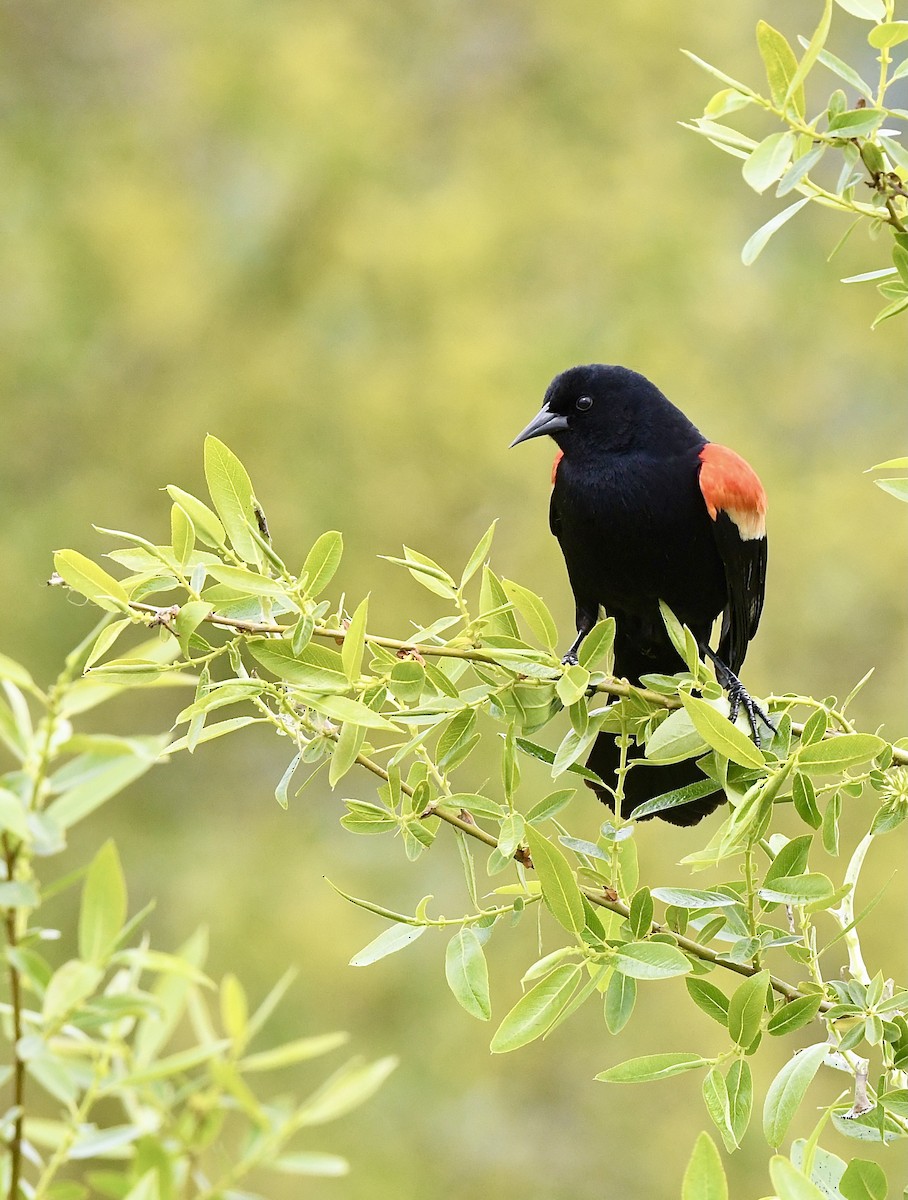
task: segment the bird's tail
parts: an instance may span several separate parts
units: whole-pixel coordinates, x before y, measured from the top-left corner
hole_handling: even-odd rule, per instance
[[[626,817],[640,804],[672,791],[697,783],[702,783],[706,778],[692,759],[676,763],[652,765],[641,762],[626,773],[621,815]],[[694,825],[717,808],[725,799],[723,790],[716,784],[716,790],[698,798],[654,814],[673,825],[684,826]],[[609,733],[600,733],[585,766],[606,783],[614,784],[616,772],[620,764],[620,752],[615,736]],[[589,781],[588,785],[608,807],[614,808],[614,798],[608,790]],[[628,752],[628,762],[636,762],[643,759],[643,747],[631,746]]]

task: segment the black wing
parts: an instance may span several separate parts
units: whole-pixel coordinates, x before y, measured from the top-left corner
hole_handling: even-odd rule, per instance
[[[718,653],[720,658],[736,675],[741,667],[750,641],[755,635],[763,608],[767,559],[767,540],[765,536],[744,539],[737,525],[727,513],[720,510],[716,515],[714,526],[715,539],[724,567],[727,590],[727,601],[723,616]]]

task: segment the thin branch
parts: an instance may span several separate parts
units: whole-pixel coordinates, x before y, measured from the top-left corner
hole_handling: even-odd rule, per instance
[[[747,977],[759,973],[756,967],[721,958],[719,952],[692,940],[654,921],[649,933],[669,933],[681,949],[699,959]],[[429,812],[463,833],[480,841],[490,848],[496,848],[499,842],[491,833],[439,807]],[[629,907],[619,899],[613,898],[605,889],[579,884],[580,890],[592,904],[606,909],[624,918],[629,916]],[[779,994],[791,1001],[806,995],[795,986],[778,977],[770,976],[771,986]],[[364,755],[358,755],[354,761],[387,782],[390,776],[385,769]],[[513,856],[525,866],[532,867],[532,862],[525,848],[521,847]],[[401,780],[400,787],[403,794],[412,797],[414,789]],[[832,1007],[830,1002],[824,1000],[820,1007],[821,1013]]]
[[[500,659],[491,650],[474,647],[439,646],[366,634],[365,643],[402,653],[424,657],[446,657],[482,663],[491,666],[502,666]],[[633,696],[652,704],[669,709],[678,709],[681,703],[676,697],[668,696],[631,684],[626,680],[612,677],[593,686],[590,690],[624,699]],[[203,620],[219,628],[231,629],[241,633],[286,635],[292,627],[275,623],[248,621],[228,618],[212,612]],[[179,605],[168,608],[133,602],[128,606],[134,611],[152,616],[158,624],[171,620],[179,614]],[[315,626],[313,636],[343,644],[347,630]],[[893,761],[908,766],[908,751],[892,746]],[[803,734],[804,723],[792,722],[792,733],[799,738]],[[826,738],[838,736],[837,731],[827,731]]]
[[[13,1105],[17,1112],[9,1145],[11,1159],[10,1172],[9,1200],[17,1200],[21,1175],[24,1116],[25,1064],[19,1053],[18,1045],[23,1034],[21,982],[18,969],[10,957],[8,962],[10,995],[13,1023],[13,1044],[11,1052],[13,1063]],[[4,917],[7,945],[10,950],[14,950],[18,943],[16,909],[7,907],[4,912]],[[10,844],[8,834],[3,834],[2,844],[8,880],[12,881],[16,863],[16,855]]]

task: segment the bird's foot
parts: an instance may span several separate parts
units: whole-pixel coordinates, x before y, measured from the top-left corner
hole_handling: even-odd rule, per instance
[[[578,665],[578,657],[575,649],[571,648],[563,657],[561,661],[563,666],[569,666]]]
[[[735,723],[742,705],[746,713],[755,745],[759,748],[761,744],[759,726],[761,721],[773,734],[779,731],[767,713],[752,698],[738,678],[729,672],[731,678],[726,685],[729,702],[729,718],[731,722]]]

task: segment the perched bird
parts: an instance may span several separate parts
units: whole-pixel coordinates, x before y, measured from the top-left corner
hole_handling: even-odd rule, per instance
[[[600,607],[616,619],[615,674],[635,683],[649,673],[674,674],[684,666],[668,635],[658,607],[661,599],[694,634],[703,654],[713,661],[719,682],[728,690],[732,720],[743,704],[758,742],[758,719],[773,727],[736,678],[763,607],[767,551],[765,528],[766,497],[756,473],[736,452],[709,441],[646,377],[621,366],[596,364],[571,368],[556,377],[547,390],[542,409],[511,445],[547,434],[557,443],[549,524],[562,549],[576,605],[577,636],[563,661],[576,662],[577,649],[598,620]],[[705,779],[693,761],[656,765],[643,762],[641,747],[631,747],[628,760],[636,763],[625,777],[624,816],[642,802]],[[600,733],[586,765],[605,782],[612,782],[621,757],[614,734]],[[719,787],[712,793],[658,814],[677,825],[695,824],[724,800]],[[717,652],[708,647],[713,624],[723,614]],[[613,793],[591,784],[603,801],[613,807]]]

